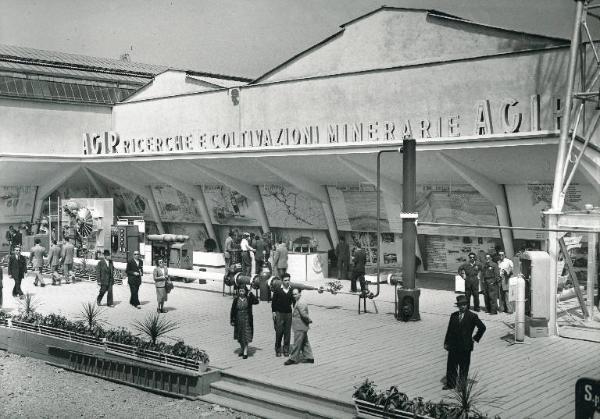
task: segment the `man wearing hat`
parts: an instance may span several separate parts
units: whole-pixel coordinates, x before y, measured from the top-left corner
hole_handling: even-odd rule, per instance
[[[21,288],[21,283],[27,271],[27,262],[25,257],[21,253],[21,247],[15,247],[13,255],[10,256],[8,266],[8,275],[14,279],[14,287],[12,293],[13,297],[18,297],[22,299],[24,294]]]
[[[113,277],[113,263],[110,257],[110,250],[105,250],[99,254],[99,261],[96,268],[96,275],[97,281],[100,287],[99,294],[97,298],[97,303],[100,307],[104,294],[107,293],[107,306],[112,308],[113,302],[113,292],[112,288],[114,280]]]
[[[479,282],[481,278],[482,266],[477,260],[475,253],[471,252],[469,255],[469,261],[461,265],[458,269],[458,274],[464,278],[465,282],[465,295],[467,300],[467,304],[469,304],[472,294],[473,298],[473,303],[474,311],[479,312],[480,310],[479,295]]]
[[[455,388],[457,384],[457,375],[459,375],[461,382],[466,384],[469,370],[471,354],[474,346],[472,342],[479,342],[485,331],[486,327],[476,314],[468,310],[468,298],[462,294],[456,297],[458,310],[451,314],[444,342],[444,347],[448,352],[446,379],[446,385],[442,388],[446,390]],[[477,333],[473,335],[474,328],[477,328]]]

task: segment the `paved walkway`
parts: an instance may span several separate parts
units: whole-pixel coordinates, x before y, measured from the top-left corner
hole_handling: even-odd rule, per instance
[[[178,322],[180,327],[170,336],[184,338],[187,343],[207,350],[211,359],[211,365],[290,385],[298,384],[334,393],[350,401],[354,386],[369,378],[383,390],[394,384],[410,397],[419,396],[436,401],[449,395],[442,390],[441,380],[445,374],[446,353],[443,349],[443,339],[449,315],[454,309],[455,296],[453,292],[423,289],[420,302],[421,321],[404,323],[393,318],[393,287],[382,285],[381,295],[367,306],[369,313],[357,315],[357,297],[349,294],[334,295],[305,292],[302,296],[308,304],[313,322],[309,334],[316,360],[314,365],[307,364],[283,366],[284,358],[275,358],[273,345],[274,334],[269,303],[261,302],[255,309],[255,338],[250,349],[250,356],[246,361],[237,356],[238,344],[232,340],[232,328],[229,324],[230,297],[220,295],[221,283],[210,282],[206,285],[177,284],[166,305],[168,313],[164,316]],[[499,414],[504,418],[558,418],[574,416],[574,390],[577,377],[600,378],[600,348],[597,343],[561,338],[526,339],[526,344],[511,345],[502,338],[511,332],[511,315],[490,316],[484,313],[480,315],[487,327],[487,332],[473,354],[470,372],[477,374],[477,388],[484,390],[488,397],[501,397],[501,404],[495,408],[482,403],[480,408],[490,414]],[[95,283],[85,282],[55,287],[36,288],[29,276],[22,286],[24,291],[34,293],[41,304],[38,311],[60,313],[74,319],[79,313],[83,302],[94,301],[98,288]],[[145,282],[141,288],[142,311],[128,305],[129,290],[126,284],[115,286],[115,308],[106,309],[105,318],[111,325],[126,326],[156,310],[155,292],[152,284]],[[4,309],[16,311],[17,303],[10,295],[13,283],[4,273]],[[374,301],[378,309],[378,315],[374,311]]]

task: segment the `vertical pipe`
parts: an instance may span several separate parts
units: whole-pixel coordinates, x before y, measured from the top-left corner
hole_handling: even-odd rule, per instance
[[[552,209],[555,211],[561,211],[563,202],[562,195],[563,173],[566,162],[565,163],[567,144],[569,134],[570,116],[572,105],[574,84],[576,69],[577,57],[579,48],[581,21],[583,13],[584,4],[584,0],[576,0],[576,13],[570,49],[570,53],[568,67],[566,98],[563,110],[563,114],[561,122],[561,130],[558,148],[552,199]]]
[[[516,282],[517,290],[516,288],[515,311],[515,342],[524,342],[525,322],[525,279],[521,276],[516,276]]]
[[[549,275],[548,310],[549,314],[548,329],[549,336],[557,336],[558,334],[556,318],[556,305],[557,283],[559,273],[558,270],[559,236],[556,230],[558,227],[558,214],[556,214],[551,211],[547,211],[545,214],[549,231],[548,232],[548,249],[547,249],[550,259],[550,270]]]
[[[415,213],[416,209],[416,141],[413,139],[405,139],[403,142],[403,213]],[[403,277],[404,287],[410,289],[415,289],[415,253],[416,227],[414,218],[403,218],[402,223],[403,235],[402,248],[403,259],[402,263],[403,269]]]
[[[587,271],[588,269],[587,284],[587,304],[589,316],[588,320],[592,320],[594,316],[594,283],[598,275],[597,263],[597,259],[596,257],[597,253],[598,233],[588,233],[588,264]],[[600,287],[599,290],[600,293]]]
[[[48,210],[48,229],[49,245],[49,249],[52,244],[52,235],[51,208],[51,199],[49,195],[48,199],[49,203]]]

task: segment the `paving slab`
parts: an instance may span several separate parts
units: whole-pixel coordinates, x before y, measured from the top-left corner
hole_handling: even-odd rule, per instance
[[[165,306],[168,311],[164,316],[179,323],[179,327],[164,340],[171,341],[182,338],[189,344],[207,350],[213,366],[290,386],[298,385],[337,394],[341,398],[350,400],[355,386],[368,378],[376,383],[381,391],[394,384],[410,397],[421,396],[427,400],[448,399],[450,393],[442,390],[442,380],[445,374],[446,358],[443,341],[449,315],[454,309],[455,295],[452,291],[422,289],[420,303],[421,321],[401,323],[394,318],[394,288],[382,283],[380,296],[367,303],[368,313],[358,315],[357,310],[358,296],[342,292],[336,295],[306,291],[302,297],[308,304],[313,323],[309,335],[316,360],[315,364],[283,366],[284,358],[275,358],[273,321],[269,302],[261,302],[255,309],[255,333],[248,360],[237,356],[238,346],[234,340],[229,318],[232,296],[221,294],[222,284],[217,281],[209,281],[206,285],[177,283]],[[598,343],[564,338],[550,338],[526,339],[524,344],[512,344],[505,339],[511,334],[514,318],[506,314],[492,315],[479,313],[488,330],[472,354],[471,373],[476,374],[477,386],[486,392],[483,398],[499,397],[501,402],[497,406],[480,405],[480,410],[507,418],[557,418],[574,416],[574,392],[576,380],[581,377],[600,378],[600,347]],[[40,303],[39,311],[43,313],[59,313],[73,319],[80,315],[83,303],[95,300],[99,288],[94,282],[84,282],[58,286],[34,287],[32,276],[27,276],[22,287],[25,292],[31,292]],[[147,276],[140,289],[141,311],[128,305],[129,289],[126,283],[114,287],[115,307],[105,309],[105,319],[111,325],[131,328],[131,323],[157,311],[155,289]],[[10,295],[13,283],[4,273],[4,309],[16,312],[19,303]]]

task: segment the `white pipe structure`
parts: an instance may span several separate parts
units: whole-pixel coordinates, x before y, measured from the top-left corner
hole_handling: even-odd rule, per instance
[[[521,343],[524,341],[525,325],[525,279],[520,275],[509,279],[509,285],[512,285],[516,287],[515,304],[515,341]]]
[[[178,277],[195,280],[204,279],[202,280],[223,281],[224,273],[196,271],[176,268],[167,268],[169,276],[174,277]],[[126,271],[126,263],[122,262],[113,262],[113,266],[117,269],[122,271]],[[99,260],[93,259],[86,259],[87,266],[97,267]],[[155,266],[148,266],[144,265],[143,270],[145,274],[152,274]],[[83,259],[81,258],[74,258],[74,264],[81,264]],[[27,252],[22,252],[23,256],[29,257],[31,253]]]

